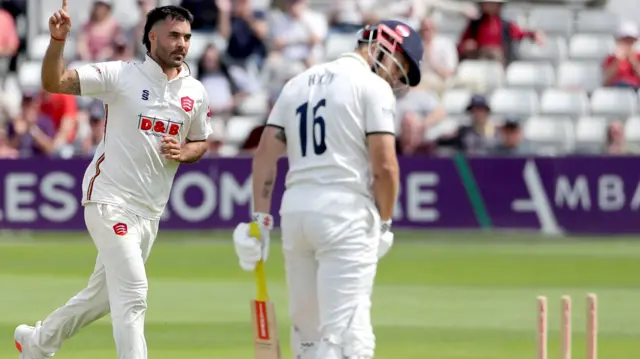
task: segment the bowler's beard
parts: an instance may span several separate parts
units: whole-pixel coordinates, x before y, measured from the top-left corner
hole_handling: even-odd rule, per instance
[[[158,47],[154,55],[155,58],[163,68],[181,68],[183,61],[180,61],[172,59],[171,51],[166,50],[159,46]]]

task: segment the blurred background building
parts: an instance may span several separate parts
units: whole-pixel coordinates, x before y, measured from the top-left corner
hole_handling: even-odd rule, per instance
[[[210,156],[242,156],[254,149],[269,109],[285,81],[315,63],[330,60],[354,48],[357,28],[386,17],[406,20],[417,29],[425,41],[424,82],[398,101],[398,150],[405,156],[434,156],[461,153],[473,155],[560,155],[577,153],[621,155],[637,153],[640,143],[640,67],[639,18],[624,14],[640,14],[640,3],[632,0],[483,1],[425,0],[89,0],[70,3],[73,35],[66,45],[65,56],[70,67],[98,61],[143,59],[144,52],[141,40],[146,11],[157,5],[181,4],[195,14],[191,47],[187,60],[193,74],[203,82],[210,95],[213,116]],[[59,1],[27,0],[2,0],[0,12],[0,158],[48,157],[90,157],[103,132],[104,112],[100,103],[87,98],[43,93],[40,87],[40,64],[49,41],[47,19],[60,6]]]

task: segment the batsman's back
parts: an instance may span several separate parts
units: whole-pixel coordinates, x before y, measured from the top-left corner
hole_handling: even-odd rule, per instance
[[[373,198],[370,189],[371,180],[367,141],[367,134],[385,132],[394,133],[395,98],[389,84],[371,71],[369,64],[357,54],[347,54],[332,62],[314,66],[290,80],[285,86],[270,115],[268,124],[283,128],[286,134],[289,169],[286,180],[287,192],[283,201],[281,212],[301,210],[300,205],[307,209],[324,207],[325,201],[332,201],[330,193],[335,193],[341,196],[352,194]],[[299,200],[286,200],[292,196],[305,196],[306,200],[301,205]]]

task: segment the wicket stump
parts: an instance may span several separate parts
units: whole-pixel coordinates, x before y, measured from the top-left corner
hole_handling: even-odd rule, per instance
[[[593,293],[587,294],[586,345],[587,359],[597,359],[597,341],[598,323],[597,316],[598,312],[597,295]],[[572,359],[572,301],[570,296],[565,295],[561,297],[561,340],[560,342],[562,359]],[[538,296],[537,301],[537,339],[538,359],[548,359],[548,333],[549,329],[548,316],[548,300],[546,296]]]

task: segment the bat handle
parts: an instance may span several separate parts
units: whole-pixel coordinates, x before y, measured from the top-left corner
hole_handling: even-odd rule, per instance
[[[264,265],[264,261],[260,260],[257,264],[254,271],[255,275],[256,285],[257,292],[256,299],[260,301],[265,301],[269,300],[269,298],[266,281],[266,277]],[[257,223],[251,222],[249,225],[249,235],[254,238],[261,240],[260,229]]]

